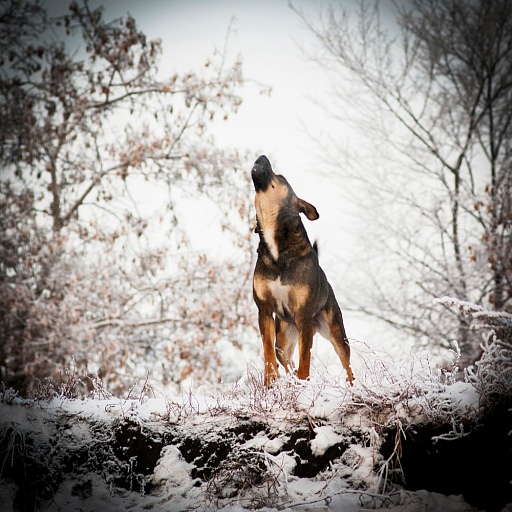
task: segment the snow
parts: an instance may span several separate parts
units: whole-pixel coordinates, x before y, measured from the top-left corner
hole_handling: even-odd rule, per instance
[[[160,459],[155,469],[152,480],[158,491],[163,494],[176,493],[180,493],[184,494],[191,489],[193,485],[193,481],[190,476],[190,465],[185,462],[180,452],[176,447],[171,445],[163,448]]]
[[[284,440],[281,438],[270,439],[263,433],[259,433],[257,436],[251,439],[244,444],[244,448],[251,449],[255,448],[257,449],[261,449],[268,453],[273,454],[278,453],[284,444]]]
[[[427,510],[441,510],[446,509],[455,512],[469,512],[473,509],[464,502],[463,496],[459,495],[451,495],[447,497],[436,492],[429,493],[423,490],[417,491],[417,497],[423,508]]]
[[[314,439],[311,442],[311,448],[314,455],[318,457],[323,456],[327,449],[337,444],[342,442],[344,438],[340,435],[335,432],[332,426],[325,426],[317,427],[313,429],[316,435]]]
[[[450,403],[455,404],[463,413],[470,414],[478,413],[480,396],[475,387],[468,383],[460,381],[458,381],[446,387],[444,391],[438,394],[440,399],[445,398]]]
[[[15,443],[30,436],[35,447],[53,443],[74,454],[85,449],[89,455],[83,466],[65,474],[46,510],[89,510],[130,511],[217,510],[241,512],[268,498],[266,507],[257,509],[293,511],[315,510],[352,512],[383,507],[394,512],[470,512],[474,510],[461,496],[447,496],[433,492],[421,491],[411,492],[389,482],[383,492],[384,473],[377,468],[386,463],[379,452],[381,442],[376,421],[404,425],[432,420],[453,421],[455,426],[465,418],[474,418],[479,409],[479,394],[472,384],[465,382],[442,383],[442,375],[426,369],[416,361],[407,371],[400,365],[386,364],[390,374],[380,377],[371,368],[367,374],[361,374],[352,388],[341,377],[314,373],[309,382],[300,382],[290,376],[281,378],[269,391],[261,385],[261,376],[250,372],[228,392],[183,393],[182,397],[160,395],[154,398],[126,399],[76,399],[56,398],[48,402],[22,400],[7,392],[0,395],[0,423],[13,437]],[[179,444],[169,442],[162,446],[152,473],[143,477],[141,490],[119,488],[116,483],[117,468],[106,463],[101,474],[88,469],[89,462],[100,455],[90,448],[91,442],[112,443],[112,433],[123,421],[163,436],[173,432],[198,441],[203,446],[225,440],[228,431],[246,422],[256,427],[250,435],[241,433],[238,448],[231,465],[222,463],[209,480],[193,478],[194,462],[187,462]],[[297,428],[310,429],[309,449],[314,461],[326,456],[334,446],[345,445],[341,456],[329,461],[315,477],[295,477],[297,466],[305,462],[288,447]],[[266,483],[237,491],[223,484],[240,473],[242,477],[251,464],[267,468],[264,474],[271,477]],[[6,504],[2,510],[10,511],[18,488],[7,478],[0,481],[0,502]],[[58,468],[58,449],[52,462]],[[8,455],[4,455],[3,465],[11,463]],[[381,400],[377,416],[377,397]],[[456,427],[450,438],[458,436]]]
[[[277,467],[281,469],[284,475],[292,475],[297,463],[296,464],[296,460],[292,456],[285,453],[279,453],[278,455],[274,456],[269,455],[268,457]],[[293,479],[287,478],[287,482],[289,483]]]

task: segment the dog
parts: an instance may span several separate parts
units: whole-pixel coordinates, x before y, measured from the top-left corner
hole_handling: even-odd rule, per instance
[[[288,374],[294,371],[292,358],[297,342],[299,346],[299,364],[295,375],[300,379],[309,379],[311,352],[314,334],[318,332],[331,342],[347,374],[347,380],[351,385],[354,378],[350,365],[350,349],[342,318],[342,314],[332,288],[319,264],[317,250],[311,244],[299,214],[303,214],[311,221],[318,219],[319,215],[315,207],[302,199],[298,198],[284,176],[275,174],[267,157],[262,154],[255,162],[250,175],[255,189],[256,231],[259,236],[258,255],[253,278],[253,297],[258,309],[258,323],[263,345],[265,386],[269,387],[279,376],[277,360]]]

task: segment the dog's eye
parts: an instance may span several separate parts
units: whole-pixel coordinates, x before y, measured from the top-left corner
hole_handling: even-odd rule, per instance
[[[274,189],[275,189],[275,186],[273,185],[270,186]]]

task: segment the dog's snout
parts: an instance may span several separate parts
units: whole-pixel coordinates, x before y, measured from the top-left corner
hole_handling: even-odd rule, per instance
[[[256,191],[264,191],[268,188],[270,181],[268,176],[260,166],[254,166],[251,173],[252,180]]]
[[[252,180],[256,191],[265,190],[269,185],[272,179],[273,175],[271,164],[266,156],[262,155],[256,160],[251,172]]]
[[[260,155],[255,162],[254,166],[260,166],[264,169],[267,169],[272,170],[270,162],[266,156],[264,155]]]

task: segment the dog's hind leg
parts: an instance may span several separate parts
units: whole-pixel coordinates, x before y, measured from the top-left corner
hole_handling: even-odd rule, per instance
[[[350,348],[347,336],[344,327],[341,311],[335,300],[328,303],[329,307],[323,310],[320,315],[317,327],[320,334],[331,342],[347,374],[347,380],[352,385],[354,378],[350,365]]]
[[[276,353],[278,361],[285,369],[287,373],[292,372],[294,368],[293,359],[293,354],[298,341],[298,331],[296,327],[293,323],[286,322],[276,318],[275,322],[276,326]]]
[[[268,388],[279,375],[278,368],[274,343],[275,343],[275,322],[272,315],[260,310],[258,318],[260,332],[263,345],[264,367],[265,384]]]

